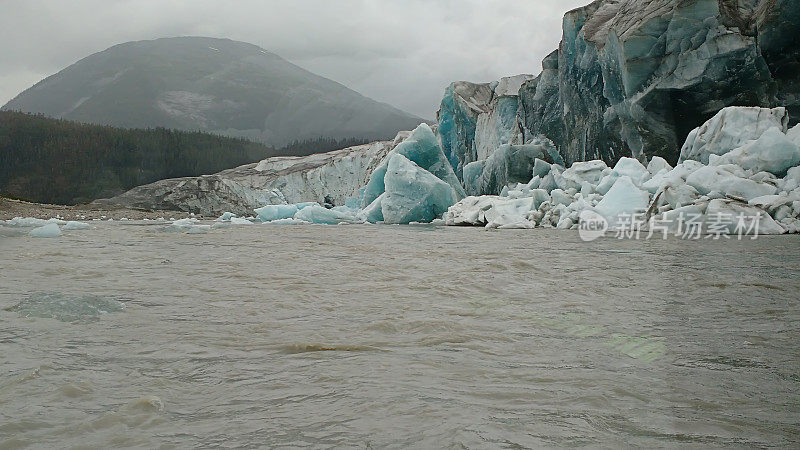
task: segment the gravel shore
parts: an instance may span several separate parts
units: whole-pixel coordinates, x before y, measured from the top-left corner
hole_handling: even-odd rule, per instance
[[[191,216],[188,212],[176,211],[142,210],[94,205],[90,204],[76,205],[55,205],[34,203],[0,197],[0,220],[7,220],[16,217],[32,217],[46,219],[58,216],[66,220],[112,219],[117,220],[124,218],[135,220],[164,218],[168,219],[173,218],[178,219],[190,217],[204,218],[200,216]]]

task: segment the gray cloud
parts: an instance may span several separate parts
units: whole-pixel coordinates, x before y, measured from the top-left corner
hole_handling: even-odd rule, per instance
[[[588,0],[292,0],[245,0],[222,2],[218,0],[70,0],[0,0],[0,104],[5,103],[27,87],[83,57],[121,42],[170,36],[195,35],[230,38],[256,44],[316,73],[340,82],[366,95],[427,118],[433,117],[443,90],[453,80],[488,81],[512,74],[540,72],[540,60],[557,46],[561,33],[561,18],[566,11],[585,4]]]

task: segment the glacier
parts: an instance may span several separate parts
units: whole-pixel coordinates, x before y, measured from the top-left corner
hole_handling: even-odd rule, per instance
[[[160,181],[104,201],[125,206],[181,210],[216,216],[225,213],[246,217],[256,211],[257,220],[266,223],[400,223],[427,222],[507,228],[554,227],[563,229],[579,227],[581,212],[591,211],[612,222],[633,213],[649,219],[690,212],[706,215],[724,211],[762,211],[775,222],[764,229],[797,231],[800,128],[796,125],[800,109],[800,86],[792,73],[800,52],[788,37],[800,34],[800,4],[786,0],[655,0],[597,0],[564,16],[560,47],[543,60],[540,75],[517,75],[486,83],[454,82],[445,89],[434,125],[423,124],[390,140],[302,158],[274,158],[211,175]]]

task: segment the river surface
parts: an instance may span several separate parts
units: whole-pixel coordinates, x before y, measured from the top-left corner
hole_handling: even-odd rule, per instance
[[[38,239],[0,234],[0,448],[216,447],[407,448],[675,447],[762,446],[798,447],[800,435],[800,237],[761,237],[754,241],[619,240],[608,238],[584,244],[575,232],[547,230],[490,230],[423,226],[241,226],[194,235],[168,232],[154,222],[92,223],[94,230],[66,231],[62,238]]]

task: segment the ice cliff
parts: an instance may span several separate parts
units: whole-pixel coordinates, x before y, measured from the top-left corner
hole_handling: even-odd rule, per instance
[[[675,164],[687,133],[727,106],[787,107],[793,124],[800,115],[800,3],[795,0],[598,0],[564,15],[563,34],[559,48],[544,59],[540,76],[521,75],[483,84],[456,82],[447,88],[438,114],[439,129],[445,153],[459,176],[468,163],[484,160],[502,144],[523,145],[542,135],[553,142],[567,164],[598,158],[611,165],[624,156],[644,161],[658,155]]]
[[[555,227],[561,229],[577,229],[584,213],[589,212],[605,220],[611,229],[634,228],[637,222],[643,230],[653,223],[678,224],[677,217],[694,219],[705,234],[713,221],[725,218],[725,232],[733,233],[738,220],[744,220],[743,226],[752,232],[756,221],[759,234],[779,234],[800,231],[800,124],[789,130],[786,108],[730,107],[722,110],[706,123],[692,131],[683,148],[681,162],[674,167],[661,157],[654,156],[646,166],[636,159],[623,157],[611,168],[602,160],[575,162],[568,168],[535,160],[531,181],[506,186],[500,195],[470,196],[452,206],[444,216],[447,225],[475,225],[490,228],[514,228]]]

